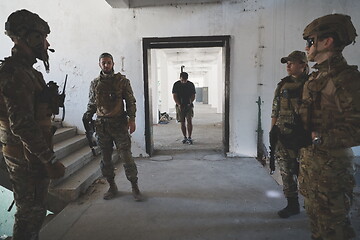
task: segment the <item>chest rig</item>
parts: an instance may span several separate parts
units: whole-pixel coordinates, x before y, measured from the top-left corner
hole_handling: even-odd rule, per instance
[[[51,124],[51,118],[52,112],[48,98],[44,98],[44,94],[48,88],[43,78],[41,73],[32,68],[27,65],[22,64],[22,60],[17,59],[16,61],[11,58],[5,59],[5,60],[0,69],[2,94],[0,94],[0,141],[5,144],[15,145],[21,143],[19,138],[13,134],[10,129],[10,125],[28,124],[27,122],[33,118],[38,126],[47,133],[49,131]],[[18,108],[20,112],[23,108],[27,108],[27,112],[23,112],[23,115],[18,117],[15,122],[9,122],[9,111],[16,112]],[[7,104],[4,95],[6,95],[11,101]],[[23,101],[18,101],[20,97]]]
[[[123,114],[124,110],[124,102],[123,102],[126,79],[123,75],[119,74],[115,74],[109,77],[104,77],[100,76],[97,81],[95,88],[95,101],[97,108],[97,115],[100,117],[113,117],[118,116]]]
[[[292,129],[287,127],[287,126],[296,124],[296,120],[300,103],[304,82],[308,79],[305,77],[296,81],[289,76],[281,80],[279,84],[278,90],[279,102],[279,115],[276,124],[279,128],[282,134],[290,134],[292,131]]]
[[[301,113],[302,119],[305,124],[305,128],[310,131],[316,131],[321,132],[325,129],[333,128],[337,122],[341,123],[344,121],[342,112],[343,112],[341,101],[336,94],[342,87],[341,79],[337,76],[345,70],[352,68],[347,65],[342,65],[328,72],[320,72],[320,71],[313,73],[304,87],[303,105],[301,109]]]

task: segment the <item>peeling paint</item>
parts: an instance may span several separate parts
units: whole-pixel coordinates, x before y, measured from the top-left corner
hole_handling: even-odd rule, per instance
[[[83,75],[83,71],[72,61],[68,59],[62,58],[59,64],[59,70],[64,73],[69,74],[76,76],[81,76]]]

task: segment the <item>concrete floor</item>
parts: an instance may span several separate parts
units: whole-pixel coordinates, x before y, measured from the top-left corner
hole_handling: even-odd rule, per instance
[[[116,181],[119,188],[119,197],[109,201],[102,200],[102,194],[108,189],[104,181],[100,181],[90,190],[91,194],[86,195],[78,201],[70,204],[55,218],[45,226],[41,234],[41,239],[64,240],[87,240],[91,239],[114,240],[120,239],[127,240],[133,239],[140,240],[185,240],[206,239],[210,240],[227,239],[261,239],[272,240],[285,239],[302,240],[310,238],[306,214],[302,208],[301,214],[289,219],[280,219],[275,212],[285,206],[285,200],[282,196],[282,188],[268,175],[267,171],[253,158],[225,158],[218,154],[208,151],[197,151],[193,153],[173,154],[171,160],[162,160],[140,159],[136,161],[139,172],[139,185],[146,199],[144,202],[135,202],[130,194],[131,190],[129,182],[125,178],[121,165],[118,166]]]
[[[285,206],[286,202],[282,194],[282,187],[268,174],[268,170],[260,165],[255,158],[225,158],[221,151],[221,141],[217,141],[221,136],[221,122],[218,114],[199,113],[194,116],[199,116],[198,121],[194,128],[194,146],[182,145],[181,140],[180,127],[175,121],[166,127],[160,126],[161,130],[154,126],[154,137],[158,154],[151,158],[142,158],[136,159],[139,173],[139,186],[146,200],[142,202],[134,202],[131,193],[131,185],[126,179],[121,163],[117,165],[116,180],[119,190],[119,194],[115,199],[106,201],[101,198],[103,194],[109,188],[104,180],[98,180],[81,199],[70,204],[43,228],[40,240],[99,240],[220,240],[299,240],[310,239],[310,234],[307,217],[303,208],[300,214],[289,219],[281,219],[277,216],[276,212]],[[360,237],[359,212],[355,216],[356,229]],[[207,120],[202,125],[200,116]]]
[[[182,144],[183,137],[180,126],[182,126],[176,120],[176,115],[174,111],[169,112],[169,114],[173,119],[167,124],[155,124],[153,127],[153,138],[155,154],[160,155],[168,151],[180,151],[205,150],[209,149],[221,152],[223,148],[222,141],[222,114],[218,113],[208,105],[197,103],[194,108],[193,129],[192,138],[195,144],[189,145]]]

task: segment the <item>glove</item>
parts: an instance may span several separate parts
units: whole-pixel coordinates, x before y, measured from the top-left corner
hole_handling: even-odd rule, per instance
[[[54,163],[46,163],[45,166],[46,171],[47,175],[50,179],[55,179],[63,177],[65,173],[65,166],[60,162],[56,162]]]
[[[54,163],[56,161],[56,157],[54,151],[50,149],[48,149],[44,151],[39,154],[38,157],[42,163],[43,162],[44,164],[51,163],[51,164]]]

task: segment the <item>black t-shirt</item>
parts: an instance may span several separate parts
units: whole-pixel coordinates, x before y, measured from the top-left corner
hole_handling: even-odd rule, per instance
[[[177,94],[178,100],[179,98],[180,103],[185,105],[191,103],[190,98],[196,93],[194,84],[192,82],[188,81],[186,83],[182,83],[179,79],[178,81],[174,83],[172,91],[173,94]]]

